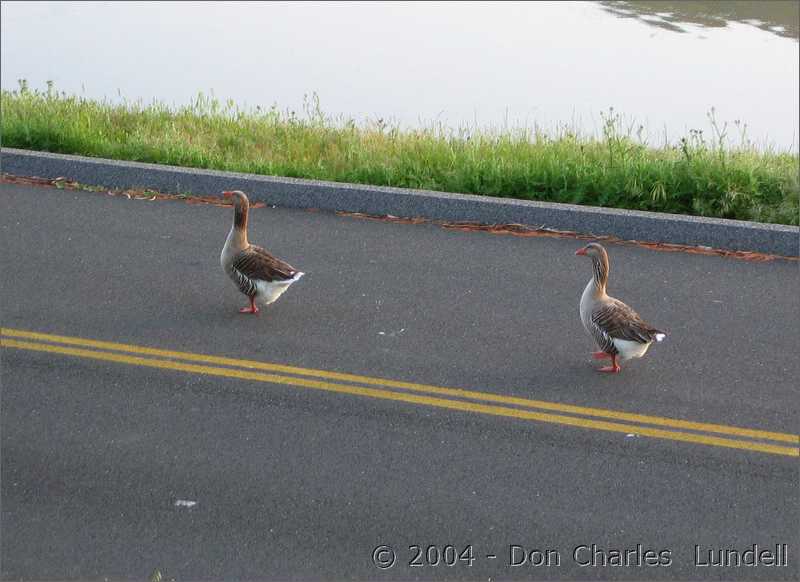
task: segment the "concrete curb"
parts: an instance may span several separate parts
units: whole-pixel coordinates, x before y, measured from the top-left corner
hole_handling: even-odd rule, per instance
[[[223,190],[244,190],[251,199],[289,208],[316,208],[321,210],[358,212],[376,215],[390,214],[401,217],[422,217],[434,220],[469,221],[485,224],[517,223],[595,235],[612,235],[623,239],[710,247],[729,250],[753,251],[786,256],[800,256],[800,228],[740,221],[552,203],[539,202],[386,187],[274,177],[169,166],[2,148],[0,152],[0,170],[14,175],[50,178],[63,177],[86,184],[117,188],[149,188],[167,193],[218,194]]]

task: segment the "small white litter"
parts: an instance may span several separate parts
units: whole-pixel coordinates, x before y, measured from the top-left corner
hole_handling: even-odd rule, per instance
[[[403,328],[397,331],[383,332],[385,331],[379,331],[378,334],[379,335],[390,337],[396,337],[402,334],[406,329],[407,328]]]
[[[174,505],[177,507],[184,507],[189,508],[193,507],[198,504],[197,503],[196,501],[178,499],[180,500],[176,500]]]

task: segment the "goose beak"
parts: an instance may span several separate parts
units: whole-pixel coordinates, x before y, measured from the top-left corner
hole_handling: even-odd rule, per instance
[[[233,192],[229,191],[223,191],[223,197],[226,198],[230,198],[233,196]]]
[[[582,247],[584,248],[578,249],[575,253],[575,255],[581,256],[585,256],[587,254],[587,250],[586,247]]]

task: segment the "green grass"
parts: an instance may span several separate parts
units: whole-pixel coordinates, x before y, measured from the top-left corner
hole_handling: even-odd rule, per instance
[[[758,149],[745,138],[746,128],[737,122],[732,127],[740,133],[738,146],[728,145],[727,124],[720,126],[709,112],[709,136],[696,129],[675,143],[650,146],[612,110],[603,115],[602,136],[584,136],[566,126],[551,132],[535,129],[497,130],[476,128],[456,130],[439,125],[417,130],[403,130],[380,121],[364,122],[326,116],[315,99],[308,100],[303,115],[264,108],[245,109],[201,95],[189,106],[173,108],[156,101],[150,104],[101,102],[56,92],[50,83],[46,91],[30,90],[23,81],[16,91],[2,91],[2,144],[8,147],[261,174],[477,194],[504,197],[667,212],[798,225],[800,164],[797,154]]]

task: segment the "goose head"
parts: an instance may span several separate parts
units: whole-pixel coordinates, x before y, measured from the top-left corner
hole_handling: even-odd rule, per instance
[[[233,191],[224,191],[222,196],[226,199],[232,199],[235,206],[244,207],[249,207],[249,200],[247,196],[242,191],[238,190]]]
[[[598,243],[590,243],[575,252],[575,255],[582,256],[588,256],[594,259],[594,258],[601,259],[605,257],[607,260],[607,253],[603,246]]]

